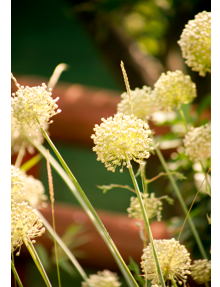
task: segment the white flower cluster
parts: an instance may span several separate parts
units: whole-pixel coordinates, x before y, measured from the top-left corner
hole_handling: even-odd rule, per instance
[[[12,165],[11,168],[11,251],[14,252],[19,247],[19,252],[17,253],[19,256],[20,248],[23,243],[38,236],[41,236],[45,231],[43,224],[36,210],[29,206],[27,202],[22,201],[27,200],[32,204],[39,203],[39,198],[44,200],[43,194],[44,190],[41,183],[30,176],[25,175],[20,169]]]
[[[205,125],[195,128],[191,128],[191,130],[185,135],[184,142],[185,150],[185,154],[188,155],[191,161],[202,161],[208,159],[211,155],[211,125],[209,124],[205,124]]]
[[[17,92],[12,94],[11,102],[12,114],[15,119],[15,124],[16,128],[22,130],[26,129],[28,130],[33,128],[40,123],[41,125],[46,124],[53,123],[50,120],[51,117],[61,112],[56,103],[59,98],[54,99],[50,96],[52,95],[51,90],[47,91],[47,86],[43,82],[42,86],[35,87],[21,86],[17,83],[16,79],[12,75],[12,79],[14,80],[16,85],[18,88]]]
[[[195,260],[193,265],[191,267],[191,275],[195,281],[199,284],[202,284],[207,282],[211,280],[211,261],[206,260],[208,259],[204,259],[202,260]]]
[[[45,229],[41,220],[38,215],[37,211],[30,207],[27,202],[18,203],[14,202],[11,207],[11,251],[13,252],[22,245],[24,241],[27,241],[41,235],[45,232]]]
[[[32,144],[26,139],[26,136],[30,137],[31,139],[37,143],[42,144],[44,140],[44,138],[38,124],[33,125],[30,129],[26,126],[22,128],[24,129],[18,128],[18,123],[17,125],[15,119],[11,114],[11,148],[12,154],[14,153],[18,153],[23,143],[24,147],[24,151],[26,148],[29,153],[33,153],[34,152],[34,148]],[[43,128],[47,131],[49,126],[46,124],[42,124]]]
[[[154,244],[157,254],[162,273],[165,281],[173,279],[174,280],[181,284],[186,282],[187,276],[190,272],[190,261],[191,263],[190,255],[186,249],[186,248],[173,238],[169,240],[154,240]],[[151,284],[159,284],[160,282],[155,263],[155,261],[151,244],[149,244],[148,247],[143,250],[143,254],[141,258],[142,259],[141,263],[141,267],[145,275],[148,280],[152,280]]]
[[[184,74],[179,69],[174,72],[167,71],[168,74],[162,73],[160,77],[154,85],[154,89],[156,105],[158,108],[167,111],[171,111],[176,107],[180,107],[181,104],[187,104],[193,101],[196,96],[196,85],[191,80],[190,76]]]
[[[155,99],[154,94],[151,88],[144,85],[142,89],[137,88],[133,91],[130,91],[131,96],[131,100],[133,111],[134,116],[144,121],[148,120],[151,115],[155,110],[156,109],[155,104]],[[129,96],[126,92],[121,95],[122,100],[121,101],[117,106],[117,111],[118,113],[122,113],[125,115],[131,115],[132,111]]]
[[[15,167],[14,165],[11,165],[11,199],[12,201],[20,197],[24,196],[24,178],[22,176],[20,169]]]
[[[183,57],[186,59],[185,63],[195,71],[199,72],[199,76],[205,76],[207,72],[211,73],[211,12],[203,11],[195,16],[195,20],[190,20],[183,31],[179,40],[178,43],[180,45]]]
[[[157,220],[160,221],[162,216],[161,215],[162,205],[162,201],[155,197],[155,194],[153,193],[150,194],[150,198],[148,193],[145,194],[141,193],[146,211],[148,219],[155,218],[153,217],[157,216]],[[141,207],[139,201],[137,197],[131,197],[130,202],[130,206],[127,210],[128,214],[128,217],[133,218],[140,220],[143,220],[143,215]]]
[[[105,271],[98,271],[98,273],[96,274],[92,274],[88,279],[88,285],[86,282],[82,282],[82,287],[118,287],[122,285],[120,284],[122,283],[118,282],[118,277],[116,273],[113,273],[108,270],[103,270]]]
[[[45,194],[45,190],[43,185],[40,181],[36,179],[32,176],[31,175],[29,176],[24,173],[22,173],[24,181],[24,188],[25,194],[16,200],[16,202],[18,202],[27,201],[30,205],[30,206],[38,208],[43,207],[45,207],[47,204],[44,202],[47,200],[47,196]]]
[[[140,119],[137,119],[134,115],[128,116],[119,113],[114,116],[114,118],[110,117],[106,120],[102,117],[102,122],[100,126],[96,124],[94,129],[95,133],[91,137],[94,141],[95,147],[93,147],[93,151],[95,151],[97,155],[97,160],[102,162],[108,170],[114,172],[117,166],[122,166],[119,172],[123,172],[123,166],[131,167],[130,160],[134,159],[133,160],[140,164],[144,164],[143,160],[149,158],[152,147],[149,146],[152,140],[148,137],[151,133],[148,125]]]

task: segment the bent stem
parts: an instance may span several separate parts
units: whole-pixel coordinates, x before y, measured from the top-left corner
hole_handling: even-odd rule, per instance
[[[46,285],[49,287],[53,287],[52,286],[50,282],[46,272],[36,251],[30,239],[28,240],[24,238],[23,239],[23,240],[28,250],[32,257],[32,258],[36,265],[44,280]]]
[[[168,177],[172,185],[178,199],[186,216],[187,216],[188,212],[188,210],[183,198],[177,185],[175,181],[168,168],[164,158],[159,148],[154,144],[154,146],[155,150],[162,165],[167,174]],[[208,259],[204,248],[199,235],[193,222],[189,214],[188,218],[187,218],[192,232],[194,236],[200,251],[202,256],[204,259]],[[153,142],[154,143],[154,140],[153,135],[151,135]]]
[[[60,246],[69,258],[72,263],[75,267],[78,272],[82,278],[82,279],[88,283],[87,280],[87,276],[83,269],[76,259],[72,253],[63,242],[56,232],[54,232],[52,227],[51,226],[39,210],[38,211],[39,217],[41,218],[44,224],[44,225],[48,231],[51,235],[51,236],[55,238],[56,241]]]
[[[20,279],[16,269],[12,260],[11,261],[11,268],[13,272],[15,280],[17,280],[14,282],[18,281],[17,282],[19,286],[19,287],[23,287],[22,283]]]
[[[98,232],[103,239],[110,250],[119,267],[129,286],[133,287],[134,286],[139,287],[136,281],[125,263],[118,250],[103,224],[84,192],[72,173],[67,165],[43,128],[41,128],[43,134],[58,158],[64,169],[64,171],[62,168],[50,154],[50,160],[51,164],[62,178],[87,214]],[[46,149],[41,145],[36,143],[29,138],[28,139],[43,155],[46,159],[47,154]]]
[[[144,206],[139,188],[133,171],[132,166],[128,168],[130,173],[131,178],[136,191],[141,208],[147,231],[151,244],[154,256],[156,266],[157,270],[160,280],[162,287],[165,287],[165,284],[160,266],[156,251],[154,245],[153,238],[150,227],[149,222],[146,211]],[[127,157],[126,158],[127,163],[129,161]]]

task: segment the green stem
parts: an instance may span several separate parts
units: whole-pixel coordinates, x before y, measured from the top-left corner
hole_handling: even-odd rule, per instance
[[[45,282],[45,283],[48,287],[52,287],[51,283],[50,282],[46,272],[36,251],[30,239],[28,240],[24,238],[23,239],[23,240],[25,244],[35,263]]]
[[[171,277],[171,280],[174,287],[177,287],[176,283],[173,277]]]
[[[69,258],[72,263],[75,267],[76,269],[79,273],[83,280],[87,282],[87,276],[83,269],[78,262],[72,253],[63,242],[56,232],[54,234],[53,229],[51,226],[39,210],[38,211],[39,217],[41,218],[44,224],[44,225],[48,231],[51,235],[51,236],[55,238],[56,241],[60,246]]]
[[[154,246],[153,237],[151,231],[149,222],[148,218],[143,202],[139,188],[135,177],[133,171],[132,166],[128,168],[130,173],[131,178],[136,191],[141,208],[146,227],[151,244],[154,256],[155,262],[159,276],[162,287],[165,287],[165,284],[160,266],[156,251]],[[127,163],[128,162],[128,158],[126,158]]]
[[[93,207],[86,196],[84,192],[67,165],[50,139],[42,127],[41,129],[46,139],[52,148],[62,165],[64,169],[64,171],[61,167],[50,154],[50,160],[51,164],[69,187],[71,191],[78,201],[89,217],[98,232],[103,239],[110,250],[119,267],[129,286],[134,286],[139,287],[136,281],[125,263],[118,250],[103,224]],[[28,138],[31,143],[42,153],[45,158],[48,156],[44,147],[32,141]]]
[[[208,174],[206,177],[206,172],[204,167],[201,161],[200,162],[200,163],[203,173],[206,178],[206,182],[208,186],[209,190],[209,194],[211,197],[211,189],[208,179]]]
[[[210,287],[209,286],[208,282],[206,282],[204,283],[206,287]]]
[[[186,129],[187,134],[188,133],[188,129],[186,120],[183,112],[181,108],[182,107],[179,107],[177,108],[181,117]]]
[[[41,160],[42,156],[41,154],[38,154],[36,155],[29,160],[24,163],[20,168],[20,170],[24,170],[22,171],[26,172],[34,166]]]
[[[19,286],[19,287],[23,287],[23,285],[20,279],[15,267],[13,262],[12,261],[11,259],[11,268],[13,272],[14,276],[16,280],[15,283],[17,280],[17,282]]]
[[[25,152],[25,143],[24,140],[19,150],[18,156],[17,156],[15,164],[15,167],[19,168],[22,162]]]
[[[175,181],[168,168],[164,158],[161,152],[158,147],[154,144],[154,147],[159,159],[160,159],[162,165],[167,174],[168,177],[172,185],[178,199],[186,216],[187,216],[188,212],[188,210],[183,198],[177,185]],[[189,214],[187,219],[189,223],[191,230],[194,236],[198,246],[203,258],[205,259],[209,259],[208,258],[198,233],[194,224],[190,216]],[[154,142],[154,139],[152,135],[153,140]]]

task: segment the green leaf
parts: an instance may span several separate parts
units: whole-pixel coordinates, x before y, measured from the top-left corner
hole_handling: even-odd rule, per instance
[[[138,267],[137,262],[136,264],[130,256],[129,258],[130,262],[128,266],[129,269],[134,272],[134,276],[136,280],[144,286],[145,282],[145,280],[141,275],[139,265]]]
[[[45,270],[49,270],[51,266],[49,254],[46,248],[41,244],[40,243],[36,243],[35,246],[35,248],[42,263],[45,269]]]
[[[74,267],[71,265],[67,259],[60,259],[59,262],[59,266],[71,276],[74,277],[76,275],[76,271]]]
[[[97,185],[98,188],[103,190],[103,193],[105,193],[109,190],[110,190],[114,188],[122,188],[130,190],[132,190],[132,188],[130,186],[126,185],[111,184],[109,185],[105,185],[99,186]]]

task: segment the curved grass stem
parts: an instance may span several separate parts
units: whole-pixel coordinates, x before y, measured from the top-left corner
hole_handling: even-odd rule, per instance
[[[32,240],[27,240],[24,238],[23,240],[30,254],[38,269],[41,274],[41,275],[44,280],[47,287],[52,287],[51,283],[50,282],[46,272],[36,251],[31,241]]]
[[[23,287],[23,285],[20,279],[16,269],[13,262],[12,261],[11,259],[11,268],[12,270],[16,281],[14,282],[17,282],[19,286],[19,287]],[[16,286],[16,283],[15,284]]]
[[[105,242],[107,246],[111,252],[119,267],[125,279],[130,287],[135,287],[133,286],[139,287],[136,281],[125,263],[118,250],[110,236],[96,212],[79,184],[67,165],[53,143],[43,128],[41,128],[43,134],[59,160],[64,169],[64,171],[62,168],[50,154],[50,162],[51,164],[62,178],[78,201],[87,214],[94,225],[96,229]],[[47,153],[43,146],[32,141],[28,138],[29,140],[43,155],[46,159]]]
[[[186,216],[188,215],[188,217],[187,219],[192,232],[195,238],[197,244],[199,248],[201,254],[204,259],[208,259],[207,255],[204,248],[199,235],[197,231],[193,221],[188,213],[188,210],[183,198],[177,185],[167,166],[166,162],[159,148],[154,144],[154,147],[160,161],[170,181],[178,199]],[[153,136],[151,136],[153,140],[154,143],[154,140]]]
[[[54,233],[53,229],[51,226],[39,210],[38,211],[39,217],[41,218],[44,224],[44,225],[49,233],[50,233],[52,237],[54,237],[56,241],[66,254],[67,255],[69,259],[75,267],[79,274],[82,278],[83,280],[87,282],[87,278],[88,278],[86,274],[81,266],[76,259],[72,253],[63,242],[56,232]]]
[[[162,287],[165,287],[165,284],[160,266],[156,251],[154,246],[153,237],[151,231],[149,222],[148,218],[143,202],[139,188],[135,177],[134,174],[132,167],[128,167],[132,181],[136,191],[141,208],[145,224],[150,241],[152,248],[154,256],[156,266],[160,281]],[[127,163],[128,162],[128,158],[126,158]]]

